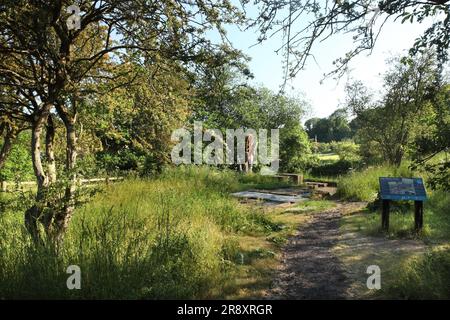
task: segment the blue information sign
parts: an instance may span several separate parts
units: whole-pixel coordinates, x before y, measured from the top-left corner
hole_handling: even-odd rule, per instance
[[[381,199],[386,200],[404,200],[425,201],[427,197],[425,187],[422,178],[407,178],[385,177],[379,177],[380,185]]]

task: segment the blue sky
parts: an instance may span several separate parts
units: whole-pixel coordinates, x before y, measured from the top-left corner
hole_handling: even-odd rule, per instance
[[[287,91],[293,94],[302,93],[311,105],[311,110],[307,117],[317,116],[326,117],[343,104],[345,97],[344,86],[349,78],[360,80],[376,92],[382,88],[382,74],[387,70],[386,59],[394,55],[404,52],[412,46],[416,37],[422,34],[431,21],[423,24],[402,24],[390,21],[385,25],[375,49],[371,55],[364,53],[356,58],[350,64],[351,72],[338,81],[328,78],[321,84],[319,80],[323,79],[323,74],[332,71],[332,62],[343,55],[353,47],[351,35],[337,35],[318,45],[313,49],[315,60],[309,60],[305,69],[299,72],[295,79],[287,85]],[[249,64],[251,70],[255,76],[254,83],[263,85],[274,90],[278,90],[283,81],[282,56],[274,52],[281,44],[281,38],[277,37],[269,39],[261,45],[251,46],[257,42],[258,35],[256,30],[240,31],[237,27],[231,26],[227,28],[229,40],[233,43],[234,47],[241,50],[252,59]]]

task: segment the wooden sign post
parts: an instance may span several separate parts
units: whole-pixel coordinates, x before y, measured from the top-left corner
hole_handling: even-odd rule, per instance
[[[382,200],[382,229],[387,230],[389,229],[389,216],[390,204],[390,200]]]
[[[417,230],[421,230],[423,227],[423,201],[415,201],[415,229]]]
[[[389,221],[390,201],[395,200],[412,200],[415,204],[415,230],[420,231],[423,227],[423,202],[427,199],[425,187],[422,178],[405,178],[383,177],[379,177],[380,185],[380,191],[382,202],[382,227],[386,232],[389,228]]]

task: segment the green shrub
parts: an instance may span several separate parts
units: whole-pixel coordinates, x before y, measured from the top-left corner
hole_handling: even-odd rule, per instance
[[[339,155],[340,160],[347,161],[355,165],[361,160],[359,153],[359,145],[350,140],[344,140],[346,141],[331,142],[330,144],[331,152],[335,153]]]
[[[14,143],[10,153],[3,167],[0,171],[0,181],[22,181],[33,180],[34,176],[31,158],[31,154],[29,150],[29,144],[31,132],[27,130],[19,134],[17,138]],[[0,137],[0,149],[3,142]]]
[[[332,163],[327,163],[322,165],[316,166],[311,169],[311,174],[314,176],[333,176],[342,175],[348,173],[352,167],[352,163],[349,161],[344,160],[340,160]]]

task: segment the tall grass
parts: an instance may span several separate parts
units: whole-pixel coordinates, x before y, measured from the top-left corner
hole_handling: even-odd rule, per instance
[[[361,171],[355,172],[343,177],[339,180],[337,194],[341,199],[359,201],[372,201],[376,199],[379,188],[379,177],[387,176],[406,177],[411,177],[417,175],[409,170],[405,164],[399,168],[386,166],[378,167],[374,167]],[[424,210],[424,220],[425,224],[421,236],[431,239],[446,239],[450,238],[450,196],[448,192],[437,190],[428,190],[428,199],[425,203]],[[412,202],[404,201],[395,201],[391,205],[389,236],[394,237],[413,237],[417,236],[413,229],[414,223],[414,208]],[[362,230],[369,234],[377,234],[381,232],[378,202],[371,204],[372,213],[368,214],[363,217],[356,217],[352,223],[357,223]]]
[[[97,299],[112,298],[123,299],[146,298],[154,299],[175,298],[201,298],[220,297],[233,263],[227,260],[232,235],[238,233],[265,233],[273,228],[274,224],[262,215],[251,211],[228,196],[228,191],[239,189],[235,173],[204,169],[182,169],[165,172],[159,179],[145,181],[134,180],[110,186],[82,208],[78,209],[71,223],[61,249],[57,252],[50,246],[34,246],[23,228],[22,214],[7,213],[0,216],[0,298],[92,298]],[[81,290],[68,290],[66,286],[68,265],[78,265],[81,269]]]
[[[430,243],[446,243],[450,238],[450,194],[442,190],[428,190],[428,198],[424,206],[424,227],[419,235],[414,231],[414,205],[410,202],[392,202],[389,231],[387,235],[381,228],[380,208],[376,207],[376,202],[372,204],[374,210],[346,219],[344,223],[352,225],[364,233],[371,235],[384,234],[391,238],[415,238],[419,237]],[[433,249],[423,255],[412,255],[396,267],[398,275],[394,281],[388,283],[382,287],[381,294],[384,298],[421,299],[450,299],[450,250],[447,245],[447,249]],[[385,166],[370,168],[364,171],[356,172],[341,178],[338,183],[338,195],[342,198],[348,200],[357,200],[370,201],[375,200],[379,187],[378,178],[382,176],[391,176],[410,177],[416,175],[408,170],[406,166],[395,168]]]
[[[432,250],[421,256],[414,256],[402,263],[398,277],[386,287],[382,288],[382,292],[385,297],[401,299],[450,299],[450,248],[445,249],[438,249]]]
[[[373,167],[360,171],[356,171],[341,177],[338,181],[337,195],[343,200],[356,201],[371,201],[376,199],[379,188],[379,177],[411,177],[415,174],[408,169],[407,165],[403,165],[399,167],[385,166]]]
[[[424,226],[422,231],[418,235],[414,229],[414,205],[408,202],[392,203],[390,215],[390,221],[389,230],[386,235],[392,238],[416,238],[419,236],[425,240],[446,240],[450,239],[450,193],[437,190],[430,193],[429,197],[424,206]],[[380,209],[368,212],[361,216],[352,217],[348,222],[352,224],[365,233],[369,235],[377,235],[385,232],[381,228],[381,222]]]

